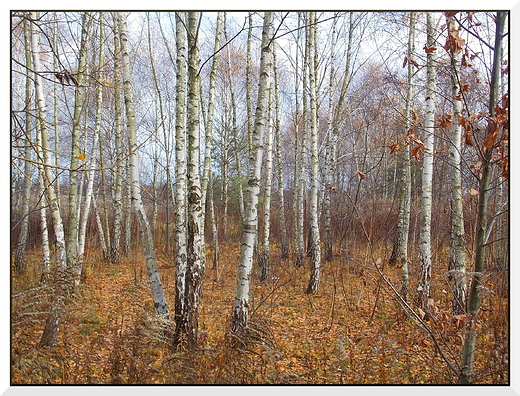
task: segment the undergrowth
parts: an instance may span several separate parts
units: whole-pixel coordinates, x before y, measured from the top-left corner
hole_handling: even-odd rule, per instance
[[[143,263],[126,258],[117,266],[107,264],[95,253],[91,254],[87,263],[86,278],[68,301],[57,347],[38,347],[52,292],[52,285],[39,283],[37,267],[21,275],[13,274],[11,312],[11,379],[13,384],[451,384],[457,380],[442,359],[431,338],[408,317],[394,298],[383,290],[369,263],[363,268],[343,257],[335,257],[333,262],[323,262],[320,290],[317,295],[304,294],[310,272],[307,267],[295,268],[291,260],[273,258],[270,279],[261,283],[254,273],[251,291],[251,315],[248,328],[236,333],[230,331],[236,272],[237,246],[223,244],[218,276],[208,265],[201,301],[199,324],[199,344],[197,350],[172,349],[170,338],[163,336],[164,322],[155,315]],[[487,273],[483,302],[478,324],[479,335],[476,354],[476,383],[509,384],[508,281],[501,271]],[[445,354],[455,365],[459,364],[467,317],[463,315],[453,316],[450,312],[450,285],[439,269],[435,269],[432,287],[433,309],[429,324]],[[170,262],[164,255],[160,260],[161,274],[169,303],[174,301],[174,272]],[[384,275],[398,286],[398,269],[386,266]],[[38,267],[37,261],[28,260],[28,265]]]

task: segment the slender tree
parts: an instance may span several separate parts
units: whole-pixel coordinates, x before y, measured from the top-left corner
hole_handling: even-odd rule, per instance
[[[32,62],[35,71],[34,80],[37,105],[36,113],[37,129],[40,133],[42,164],[42,177],[53,220],[55,243],[55,273],[54,280],[56,285],[51,306],[40,341],[40,346],[54,346],[58,340],[61,322],[65,307],[67,276],[67,266],[65,236],[63,224],[56,193],[53,182],[54,178],[52,174],[49,141],[46,114],[46,105],[42,78],[40,73],[42,69],[40,60],[41,48],[40,50],[39,29],[37,23],[40,14],[32,11],[29,15],[31,26],[31,40]]]
[[[266,154],[265,167],[265,175],[266,173],[263,206],[263,232],[260,250],[260,254],[258,256],[258,261],[261,271],[261,280],[263,281],[268,280],[270,263],[270,241],[271,219],[271,199],[273,164],[273,125],[272,116],[273,98],[272,85],[269,91],[268,110],[268,122],[265,147]]]
[[[493,170],[493,158],[494,148],[498,135],[498,130],[504,126],[504,121],[499,120],[504,116],[504,109],[499,104],[498,96],[502,61],[502,46],[505,25],[508,13],[503,11],[496,14],[495,38],[489,102],[488,109],[489,114],[486,138],[481,148],[482,155],[481,159],[482,163],[481,170],[482,174],[479,181],[479,196],[477,217],[474,268],[472,273],[468,301],[467,313],[471,316],[466,331],[462,353],[461,372],[459,380],[460,384],[467,384],[473,382],[477,334],[477,323],[482,297],[484,262],[484,257],[487,245],[486,237],[488,225],[488,207],[490,183]]]
[[[126,20],[122,13],[118,11],[117,15],[121,48],[123,90],[127,121],[128,135],[129,159],[129,172],[131,187],[131,199],[135,213],[137,217],[141,234],[148,276],[149,280],[155,309],[158,314],[163,316],[169,319],[169,311],[161,281],[156,258],[153,236],[149,221],[142,201],[139,177],[139,172],[137,152],[138,148],[136,124],[131,72]]]
[[[102,84],[98,83],[96,86],[96,116],[92,148],[87,162],[90,169],[87,172],[87,189],[80,220],[78,250],[78,256],[81,262],[83,262],[83,257],[86,241],[86,232],[91,206],[91,202],[93,197],[94,177],[94,170],[92,169],[95,165],[99,139],[101,133],[101,129],[103,98]],[[102,13],[100,13],[99,39],[98,56],[98,81],[104,81],[103,70],[105,60],[104,53],[104,25],[102,22]]]
[[[398,186],[399,202],[399,206],[397,226],[392,253],[390,260],[390,264],[397,264],[401,269],[401,293],[403,297],[407,297],[409,285],[408,258],[408,245],[410,216],[411,194],[411,176],[410,153],[410,144],[405,144],[403,149],[399,154],[399,182]],[[408,72],[406,101],[405,110],[405,130],[407,135],[405,139],[409,138],[411,132],[411,123],[413,88],[413,80],[414,68],[412,60],[414,49],[416,12],[410,12],[410,22],[407,55]]]
[[[176,64],[177,68],[176,83],[176,153],[175,176],[176,183],[175,194],[175,235],[174,239],[175,251],[176,284],[175,289],[175,307],[176,337],[175,342],[179,344],[183,329],[185,285],[186,268],[187,264],[186,219],[186,175],[187,171],[186,164],[186,104],[187,70],[186,21],[184,13],[175,12],[176,30],[176,43],[177,53]]]
[[[114,97],[114,128],[115,152],[116,162],[114,178],[114,189],[113,208],[114,212],[113,223],[113,234],[110,255],[110,262],[117,265],[120,261],[121,240],[123,229],[123,185],[125,165],[122,134],[122,119],[121,82],[121,66],[120,43],[117,25],[116,14],[113,14],[114,21],[113,26],[114,55],[113,60],[114,64],[113,77],[114,81],[113,85]]]
[[[420,276],[418,290],[420,305],[429,311],[429,303],[431,280],[431,223],[432,197],[433,159],[435,128],[436,75],[435,51],[429,50],[427,53],[427,76],[426,99],[426,114],[424,126],[424,133],[422,137],[423,159],[422,157],[421,190],[420,235],[419,242],[420,264]],[[427,20],[427,48],[435,48],[436,33],[434,24],[433,13],[429,12],[426,14]],[[420,140],[417,144],[421,144]]]
[[[453,110],[448,161],[451,167],[450,173],[451,177],[451,195],[450,199],[451,215],[451,227],[450,250],[448,268],[451,277],[454,281],[452,301],[452,311],[454,315],[465,313],[466,309],[466,297],[467,293],[466,278],[466,248],[463,209],[462,180],[461,141],[462,129],[458,119],[461,114],[462,104],[460,73],[461,66],[462,48],[451,46],[448,48],[451,60],[452,106]],[[455,18],[451,16],[447,18],[449,34],[456,34],[457,30]]]
[[[257,237],[258,213],[258,204],[260,192],[261,165],[264,148],[264,136],[267,120],[266,113],[268,104],[269,88],[271,83],[272,63],[272,12],[265,12],[263,22],[258,92],[254,126],[252,134],[252,149],[249,156],[248,181],[245,200],[245,216],[242,227],[242,238],[233,314],[232,330],[236,331],[247,326],[249,311],[249,291],[255,241]]]
[[[202,235],[204,218],[200,175],[199,171],[200,163],[200,135],[199,102],[200,83],[199,68],[200,63],[198,41],[200,13],[190,11],[187,18],[188,50],[188,87],[187,136],[188,140],[187,151],[188,160],[187,177],[187,263],[184,305],[185,312],[183,324],[183,331],[186,338],[188,348],[193,349],[197,346],[198,336],[198,313],[201,295],[202,283],[205,267],[205,254],[203,245],[204,239]]]
[[[296,123],[299,124],[301,119],[301,133],[299,128],[294,132],[297,136],[298,142],[295,163],[297,167],[297,185],[296,200],[294,208],[295,212],[295,234],[296,266],[298,267],[304,264],[304,241],[305,197],[306,175],[304,171],[306,166],[307,124],[308,109],[307,108],[307,97],[306,93],[307,87],[307,77],[309,53],[308,55],[309,46],[305,45],[302,76],[303,91],[302,98],[302,114],[300,117],[299,110],[298,93],[296,90]],[[302,16],[304,26],[308,23],[305,12]],[[300,84],[297,76],[296,78],[296,84]],[[296,68],[298,68],[298,63],[296,60]],[[308,32],[308,26],[304,29]],[[308,33],[306,33],[306,38],[308,37]]]
[[[287,230],[285,209],[283,168],[281,136],[280,103],[278,72],[276,53],[276,49],[273,50],[274,84],[274,95],[275,117],[274,122],[275,144],[275,152],[277,163],[277,177],[280,219],[280,256],[282,260],[288,258],[289,254],[289,249],[287,235]]]
[[[318,182],[319,172],[318,125],[316,73],[317,69],[316,60],[317,44],[316,33],[317,29],[316,22],[316,12],[310,12],[309,19],[309,37],[308,41],[309,51],[309,72],[310,94],[310,110],[311,114],[310,130],[311,134],[310,138],[311,142],[311,180],[309,214],[310,220],[311,274],[307,289],[307,294],[317,294],[320,282],[321,253],[318,208]]]
[[[81,267],[81,263],[78,250],[79,234],[79,168],[84,164],[85,154],[81,148],[81,138],[84,113],[86,98],[86,92],[85,75],[87,71],[88,45],[92,20],[91,14],[87,12],[82,15],[82,27],[78,68],[76,76],[77,85],[75,88],[75,99],[72,130],[71,133],[71,156],[69,182],[68,207],[67,255],[67,266],[72,272],[75,285],[80,283]]]
[[[30,205],[30,193],[32,182],[33,169],[30,161],[24,161],[22,200],[22,212],[21,210],[22,219],[20,223],[20,232],[18,241],[15,252],[14,263],[15,270],[21,273],[25,272],[25,254],[27,246],[29,225]],[[31,144],[31,132],[33,129],[33,118],[28,110],[25,119],[24,157],[30,160],[32,151]],[[26,63],[29,70],[31,69],[31,42],[29,21],[24,20],[24,32]],[[33,89],[33,81],[27,73],[25,88],[25,103],[26,109],[30,109],[32,105],[31,93]]]
[[[332,25],[331,36],[330,71],[329,75],[328,94],[328,102],[327,127],[325,145],[326,154],[325,155],[324,175],[326,189],[323,202],[324,208],[324,257],[325,261],[332,261],[333,255],[332,240],[333,242],[332,223],[332,210],[331,206],[332,202],[333,180],[333,169],[335,145],[333,131],[333,93],[335,72],[336,30],[336,25],[337,21],[335,18]],[[344,78],[349,78],[346,74]]]

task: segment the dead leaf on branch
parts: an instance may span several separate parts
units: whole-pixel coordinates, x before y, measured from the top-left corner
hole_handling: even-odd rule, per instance
[[[454,28],[454,26],[450,24],[449,31],[444,48],[447,52],[451,52],[454,54],[458,54],[462,52],[462,47],[465,43],[465,40],[459,36],[459,34],[458,30]]]
[[[451,114],[445,114],[441,116],[438,121],[440,127],[442,128],[446,128],[452,125],[452,118]]]
[[[400,144],[398,143],[396,144],[395,144],[387,146],[389,149],[390,147],[390,154],[392,154],[401,150]]]

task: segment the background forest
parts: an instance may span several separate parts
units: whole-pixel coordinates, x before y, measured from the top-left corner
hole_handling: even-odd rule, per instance
[[[296,12],[11,12],[11,384],[509,384],[509,12]]]

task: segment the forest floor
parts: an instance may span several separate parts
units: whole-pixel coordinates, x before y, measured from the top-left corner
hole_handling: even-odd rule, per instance
[[[252,275],[250,325],[246,334],[233,335],[230,330],[239,246],[222,243],[219,274],[208,259],[199,316],[200,346],[196,351],[173,351],[161,336],[161,325],[155,316],[143,260],[126,258],[118,265],[108,264],[99,259],[99,253],[89,253],[85,281],[68,303],[57,346],[50,348],[38,348],[45,320],[51,287],[39,284],[37,253],[28,258],[28,272],[12,277],[11,328],[11,383],[16,384],[448,384],[456,382],[456,378],[435,346],[433,338],[406,315],[369,260],[338,257],[322,265],[320,290],[317,295],[304,294],[310,274],[306,265],[295,269],[292,260],[280,260],[276,251],[271,261],[271,279],[260,283],[257,272]],[[477,329],[476,383],[509,384],[509,321],[508,276],[500,272],[487,274],[483,303]],[[467,319],[465,315],[453,316],[450,312],[450,282],[442,276],[440,269],[434,268],[432,286],[433,309],[428,325],[443,354],[457,368],[459,364]],[[174,302],[174,268],[165,255],[159,254],[161,276],[171,310]],[[382,264],[385,277],[399,290],[399,270]]]

